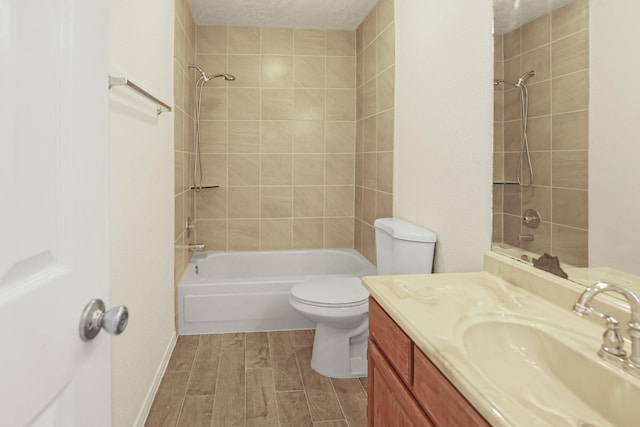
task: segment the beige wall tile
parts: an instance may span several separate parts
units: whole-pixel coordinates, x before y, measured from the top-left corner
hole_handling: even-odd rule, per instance
[[[228,35],[227,27],[221,26],[197,26],[196,45],[196,49],[199,54],[223,54],[227,53]]]
[[[521,62],[523,56],[519,55],[506,60],[503,63],[503,75],[504,79],[510,82],[516,82],[519,77],[522,73],[522,69]],[[498,86],[504,90],[516,90],[510,85],[502,85]]]
[[[228,153],[260,153],[260,121],[228,121]]]
[[[262,121],[261,123],[261,148],[263,153],[291,153],[293,148],[293,138],[292,121]]]
[[[584,229],[588,229],[588,192],[585,190],[577,190],[554,188],[552,191],[552,201],[553,223]]]
[[[322,185],[324,182],[324,155],[320,154],[293,154],[293,181],[294,185]]]
[[[360,185],[355,187],[354,214],[355,218],[362,220],[363,212],[363,189]]]
[[[389,193],[393,191],[393,152],[379,152],[377,155],[377,184],[376,186],[377,190],[383,191]]]
[[[260,120],[260,88],[229,88],[228,112],[229,120]]]
[[[293,121],[293,138],[294,142],[293,149],[295,153],[323,153],[325,137],[324,132],[324,122],[320,121]]]
[[[293,159],[291,154],[263,154],[261,157],[261,169],[260,167],[261,181],[262,185],[292,185],[292,171]]]
[[[356,153],[355,162],[355,185],[361,186],[363,185],[364,173],[364,154],[362,153]]]
[[[179,152],[174,154],[174,194],[180,194],[184,189],[185,180],[184,182],[185,158],[183,154]]]
[[[377,150],[382,151],[393,151],[394,145],[394,110],[388,110],[377,115],[377,129],[376,133],[377,139]]]
[[[325,158],[325,185],[354,185],[354,166],[355,158],[354,154],[327,154]]]
[[[258,250],[260,246],[259,233],[259,220],[228,220],[228,250]]]
[[[251,186],[260,184],[260,175],[259,171],[260,161],[260,155],[254,154],[235,154],[229,155],[228,162],[228,184],[231,186]]]
[[[363,120],[363,152],[373,152],[377,151],[377,119],[379,115],[373,115]]]
[[[504,189],[504,198],[503,211],[510,214],[515,215],[521,215],[521,201],[522,203],[521,194],[521,188],[516,185],[507,185]]]
[[[292,219],[261,219],[260,232],[261,250],[279,250],[292,248]]]
[[[376,68],[378,73],[395,64],[395,29],[393,25],[391,25],[378,37],[376,44],[377,51],[376,56],[377,65]]]
[[[570,113],[553,115],[552,120],[553,144],[555,150],[588,150],[588,111],[579,111]]]
[[[504,153],[494,153],[493,158],[493,182],[500,182],[504,181]],[[495,192],[495,186],[494,189]]]
[[[500,185],[493,185],[493,210],[494,214],[496,213],[500,213],[500,215],[503,211],[503,197],[504,187],[506,186]]]
[[[537,185],[547,186],[551,184],[551,152],[532,152],[530,154],[534,175],[534,183]]]
[[[293,56],[288,56],[262,55],[262,87],[268,87],[289,88],[293,86]]]
[[[260,215],[260,191],[259,187],[230,187],[228,190],[228,218],[258,218]]]
[[[495,59],[501,61],[504,59],[503,50],[503,37],[504,36],[495,34],[493,35],[494,45],[494,55]]]
[[[203,190],[196,193],[196,215],[198,219],[225,219],[228,217],[227,206],[227,188],[222,187],[208,190]]]
[[[394,0],[379,0],[376,6],[377,30],[379,35],[394,19]]]
[[[227,131],[228,127],[227,121],[200,121],[200,149],[202,154],[227,153],[228,149]],[[193,151],[193,140],[190,139],[185,146],[188,150]]]
[[[503,122],[494,122],[494,136],[493,140],[494,146],[494,153],[500,152],[504,152],[504,131]]]
[[[393,217],[393,200],[391,194],[378,191],[376,194],[376,211],[375,215],[376,219],[381,218],[388,218]]]
[[[345,121],[351,121],[355,120],[355,90],[351,89],[326,89],[326,120]]]
[[[551,27],[552,39],[553,41],[587,28],[589,24],[589,5],[588,0],[576,0],[566,5],[553,11],[551,17]]]
[[[227,120],[227,88],[208,88],[204,87],[202,91],[201,106],[201,120]]]
[[[352,218],[325,218],[325,239],[324,246],[327,248],[352,248],[354,239],[354,219]]]
[[[589,67],[589,38],[588,31],[585,30],[568,37],[558,40],[551,45],[551,56],[552,71],[554,76],[570,73],[586,69]]]
[[[582,71],[559,77],[553,79],[552,90],[552,106],[554,114],[587,109],[589,101],[589,70]]]
[[[522,28],[522,51],[525,52],[539,47],[549,43],[550,41],[551,24],[550,15],[547,14],[526,24]]]
[[[364,46],[363,35],[363,29],[364,23],[361,23],[356,30],[356,54],[360,54],[361,53]]]
[[[558,187],[587,190],[588,186],[588,151],[559,151],[552,154],[552,166],[553,186]]]
[[[231,54],[260,54],[260,28],[254,27],[228,27],[228,52]]]
[[[543,221],[551,221],[551,187],[542,187],[536,185],[522,189],[522,213],[528,209],[536,209]]]
[[[383,72],[378,76],[377,101],[378,113],[394,107],[394,98],[395,76],[394,67],[390,67]]]
[[[364,54],[362,53],[356,56],[356,87],[361,87],[364,82]]]
[[[174,149],[177,151],[183,151],[185,147],[189,147],[185,140],[184,133],[184,114],[178,111],[176,111],[174,115]],[[188,117],[187,120],[188,123]]]
[[[326,31],[326,54],[329,56],[355,56],[355,31],[345,30]]]
[[[375,235],[375,231],[373,227],[367,224],[363,224],[362,231],[362,252],[365,257],[374,265],[376,265],[376,258]]]
[[[175,196],[174,201],[174,240],[181,236],[185,229],[186,222],[184,212],[184,194],[180,194]]]
[[[517,216],[505,214],[503,217],[503,234],[504,242],[514,245],[518,240],[518,235],[520,234],[522,218],[519,215]]]
[[[504,59],[506,60],[520,54],[521,52],[521,29],[519,28],[503,35],[503,39]]]
[[[578,266],[586,266],[588,259],[588,231],[553,224],[552,227],[553,240],[551,249],[554,254],[559,257],[561,261],[566,261]]]
[[[310,248],[322,248],[324,243],[324,220],[320,218],[307,219],[293,218],[293,249]]]
[[[205,244],[206,250],[217,251],[223,251],[227,250],[227,220],[198,220],[197,224],[196,235],[197,241]]]
[[[293,89],[261,89],[261,116],[262,120],[291,120],[293,113]]]
[[[362,24],[362,31],[363,47],[365,48],[372,42],[373,42],[377,35],[376,9],[375,6],[363,21]]]
[[[517,167],[519,159],[519,153],[504,153],[504,180],[508,182],[513,182],[517,181],[516,175],[517,171]],[[537,182],[536,180],[536,184],[540,184]]]
[[[528,124],[528,143],[531,151],[536,151],[551,150],[551,116],[542,116],[529,119]]]
[[[552,224],[548,222],[541,222],[537,229],[527,229],[526,233],[534,235],[534,240],[526,245],[527,249],[534,251],[541,254],[546,253],[551,253],[551,228]]]
[[[550,83],[548,80],[540,83],[534,84],[528,86],[529,96],[529,117],[541,116],[550,114],[551,108],[551,96]],[[554,108],[554,113],[556,112]]]
[[[292,212],[292,204],[293,196],[292,187],[286,186],[288,187],[263,187],[261,191],[261,218],[291,218]]]
[[[293,55],[293,29],[277,28],[272,28],[262,27],[262,54],[274,54]]]
[[[498,243],[503,242],[502,223],[503,215],[494,213],[492,217],[492,243]]]
[[[237,79],[232,83],[232,87],[260,87],[261,83],[261,59],[260,55],[228,55],[228,67],[229,73],[233,74]],[[223,82],[225,81],[222,79],[215,79]]]
[[[325,91],[317,89],[294,89],[294,107],[293,118],[296,120],[325,120]]]
[[[325,150],[328,153],[355,153],[355,124],[353,121],[333,122],[328,120],[325,124],[325,135],[326,139]]]
[[[376,202],[377,191],[371,189],[365,188],[363,189],[362,200],[363,205],[362,210],[362,218],[364,222],[370,225],[373,225],[375,220],[376,206],[377,200]]]
[[[203,180],[203,185],[214,185],[227,186],[228,155],[224,154],[202,154],[201,157],[202,162]]]
[[[325,88],[325,56],[294,56],[294,87],[313,88]]]
[[[330,187],[326,187],[325,194],[325,216],[334,216],[353,217],[354,213],[354,186],[332,186]]]
[[[519,151],[521,146],[522,135],[521,130],[521,122],[519,118],[516,120],[512,120],[503,122],[504,142],[504,152],[512,152]]]
[[[360,252],[361,253],[363,252],[362,241],[362,229],[363,225],[362,221],[360,221],[356,219],[355,221],[354,219],[354,248]]]
[[[321,30],[301,30],[296,29],[294,32],[294,55],[325,55],[325,31]]]
[[[522,55],[522,67],[523,73],[534,69],[535,75],[528,80],[527,84],[533,84],[550,78],[550,58],[551,52],[550,45],[546,45],[527,52]]]
[[[306,187],[293,187],[293,217],[320,217],[324,216],[324,209],[325,189],[321,186],[310,186]]]
[[[363,76],[364,82],[368,81],[376,75],[376,68],[377,59],[376,61],[377,50],[375,41],[364,49],[362,56],[363,56]]]
[[[326,88],[355,88],[355,57],[326,57]]]
[[[364,159],[363,186],[370,188],[375,189],[377,185],[377,153],[364,153]]]

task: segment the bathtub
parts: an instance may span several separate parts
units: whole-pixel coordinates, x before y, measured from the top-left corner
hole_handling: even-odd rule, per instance
[[[364,276],[376,274],[376,268],[354,249],[320,249],[316,250],[300,250],[245,252],[206,252],[194,254],[178,285],[178,334],[200,334],[244,331],[244,332],[311,328],[316,325],[292,309],[288,302],[289,291],[293,285],[307,280],[319,278]]]

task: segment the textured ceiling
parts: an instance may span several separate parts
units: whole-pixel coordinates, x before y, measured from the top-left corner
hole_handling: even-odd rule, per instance
[[[331,29],[355,29],[363,20],[378,0],[188,0],[195,22],[199,25],[261,26],[268,27]]]
[[[503,34],[511,31],[553,10],[573,1],[574,0],[494,0],[494,34]]]

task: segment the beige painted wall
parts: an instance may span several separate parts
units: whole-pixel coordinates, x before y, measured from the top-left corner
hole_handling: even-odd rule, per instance
[[[451,1],[427,0],[395,0],[396,57],[394,172],[394,215],[435,231],[438,236],[435,264],[435,272],[481,271],[483,252],[490,248],[492,195],[492,70],[493,66],[492,43],[492,4],[490,0],[459,0]]]
[[[355,32],[281,29],[250,27],[213,27],[199,26],[196,38],[196,61],[208,74],[231,73],[237,77],[232,83],[217,79],[206,84],[202,95],[202,160],[205,185],[220,185],[219,189],[203,190],[196,194],[197,239],[206,244],[208,250],[267,250],[296,248],[353,247],[354,173],[355,149]],[[182,169],[192,171],[192,165],[185,165]]]
[[[173,244],[173,113],[165,113],[157,118],[153,104],[125,88],[113,88],[110,93],[111,261],[112,305],[127,305],[130,311],[130,322],[125,333],[113,339],[112,363],[113,391],[113,426],[142,425],[174,339]],[[110,73],[129,78],[166,102],[172,104],[173,8],[173,0],[149,0],[133,2],[115,0],[110,2]]]
[[[375,232],[373,225],[376,218],[393,216],[393,158],[395,50],[394,0],[380,0],[359,26],[356,32],[357,60],[357,94],[356,163],[355,167],[356,179],[354,247],[373,263],[376,264]]]
[[[640,3],[635,0],[621,0],[614,2],[606,2],[602,0],[591,0],[590,29],[591,72],[590,83],[591,99],[589,169],[589,248],[589,266],[608,266],[639,275],[638,248],[640,240],[640,229],[637,218],[640,207],[638,188],[640,181],[640,168],[637,163],[640,158],[640,146],[637,128],[640,121],[640,110],[637,105],[640,94],[636,75],[640,65],[640,55],[636,45],[640,37],[640,28],[637,23],[637,18],[640,14]]]

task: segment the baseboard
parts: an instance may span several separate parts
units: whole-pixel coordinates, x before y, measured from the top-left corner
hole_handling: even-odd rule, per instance
[[[136,419],[135,427],[143,427],[147,419],[154,399],[157,392],[175,346],[177,341],[177,334],[174,332],[170,340],[163,356],[162,361],[157,370],[150,388],[145,398],[144,403]]]

